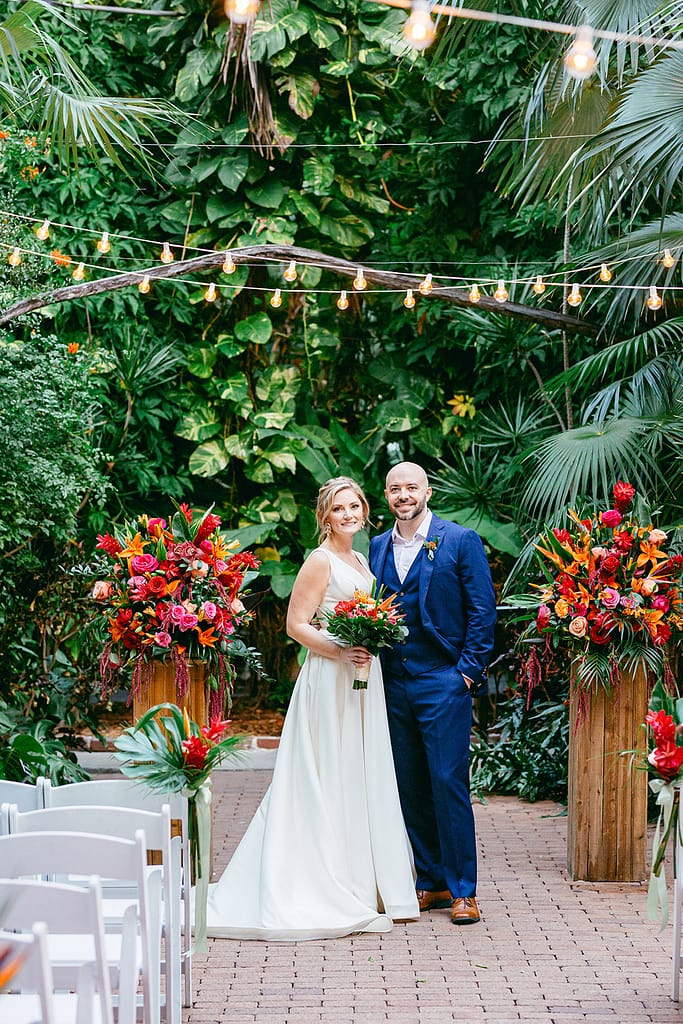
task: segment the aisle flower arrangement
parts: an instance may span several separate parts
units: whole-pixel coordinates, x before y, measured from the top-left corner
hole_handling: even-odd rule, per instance
[[[353,600],[338,602],[332,612],[326,613],[325,617],[327,630],[331,637],[345,645],[364,647],[375,657],[383,647],[390,647],[401,641],[408,634],[408,629],[402,623],[403,615],[395,602],[395,594],[384,598],[385,588],[381,587],[369,594],[360,590],[355,590]],[[353,684],[353,689],[367,689],[369,670],[369,665],[361,667],[356,666]]]
[[[683,783],[683,699],[675,697],[662,682],[658,681],[653,688],[645,723],[648,733],[648,749],[636,766],[645,769],[653,776],[648,784],[655,797],[660,812],[653,840],[651,870],[647,906],[648,917],[652,920],[660,920],[662,929],[668,921],[668,899],[664,866],[664,860],[670,838],[675,837],[680,826],[680,791],[678,787]]]
[[[568,510],[569,527],[548,529],[535,544],[542,576],[541,581],[531,584],[535,595],[510,600],[518,607],[535,608],[535,617],[520,639],[532,645],[524,665],[529,694],[541,678],[540,650],[563,648],[571,655],[576,684],[585,696],[598,684],[609,688],[617,685],[623,670],[634,672],[641,666],[653,677],[669,679],[670,675],[665,647],[683,632],[683,555],[668,551],[668,533],[649,524],[641,525],[631,510],[636,489],[621,480],[613,488],[613,506],[582,517]]]
[[[213,769],[229,756],[235,756],[242,738],[228,733],[230,721],[213,718],[209,726],[200,726],[189,718],[187,711],[173,704],[162,704],[150,708],[135,725],[125,730],[113,743],[123,774],[161,793],[181,792],[188,800],[189,837],[192,861],[192,876],[196,884],[195,901],[195,932],[194,949],[198,952],[206,952],[206,908],[210,875],[211,821],[211,776]]]
[[[207,681],[211,694],[210,716],[222,715],[235,673],[230,658],[237,655],[257,663],[257,655],[239,639],[239,629],[252,618],[242,602],[244,585],[255,575],[260,563],[249,551],[235,552],[239,541],[228,542],[220,531],[221,519],[210,510],[200,515],[183,503],[168,521],[143,515],[119,528],[98,536],[97,548],[102,554],[94,568],[98,577],[92,589],[92,597],[103,610],[105,640],[99,665],[104,692],[110,687],[123,667],[131,667],[131,696],[137,696],[149,678],[154,660],[170,660],[174,666],[178,700],[182,700],[189,687],[188,662],[195,659],[207,665]]]

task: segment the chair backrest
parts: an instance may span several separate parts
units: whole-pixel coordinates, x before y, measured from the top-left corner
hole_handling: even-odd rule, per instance
[[[21,812],[39,809],[44,806],[43,798],[42,778],[34,784],[23,783],[0,779],[0,804],[15,804]]]
[[[32,925],[30,934],[17,934],[0,930],[0,981],[4,980],[4,975],[8,976],[7,985],[20,992],[33,992],[37,995],[42,1024],[55,1024],[56,1020],[53,1001],[53,981],[47,946],[47,929],[44,923],[38,922]],[[5,986],[0,982],[0,1019],[9,1022],[16,1020],[17,1003],[23,996],[3,994],[1,990]]]
[[[91,877],[85,887],[32,880],[0,879],[0,904],[5,906],[3,918],[7,927],[26,933],[32,928],[34,922],[39,918],[53,936],[58,936],[60,949],[66,936],[92,936],[94,957],[91,961],[80,965],[70,972],[62,966],[59,971],[60,985],[82,988],[83,1001],[89,996],[90,1005],[79,1005],[79,1015],[86,1020],[92,1016],[93,999],[98,998],[101,1021],[111,1021],[113,1016],[109,971],[106,961],[105,941],[100,882],[97,877]]]
[[[147,850],[161,850],[165,865],[170,863],[171,822],[169,806],[165,805],[157,812],[136,809],[128,807],[93,806],[72,806],[50,807],[23,813],[11,805],[9,811],[9,833],[46,832],[81,832],[133,840],[138,829],[144,832]]]

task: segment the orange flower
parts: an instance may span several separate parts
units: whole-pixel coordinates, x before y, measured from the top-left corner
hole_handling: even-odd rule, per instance
[[[70,342],[67,346],[68,353],[74,355],[79,351],[79,343],[75,342]]]
[[[203,646],[214,646],[218,639],[213,626],[212,626],[204,630],[197,630],[197,636],[199,643]]]
[[[651,562],[656,565],[657,561],[661,560],[668,559],[668,555],[664,552],[660,550],[656,544],[645,541],[641,541],[640,547],[641,553],[638,557],[637,562],[637,567],[641,567],[649,562]]]
[[[135,556],[144,554],[144,549],[147,543],[146,541],[142,541],[141,535],[138,531],[133,538],[127,538],[127,547],[119,552],[119,556],[123,558],[131,558]]]
[[[50,252],[50,256],[53,260],[58,266],[68,267],[71,262],[71,257],[67,255],[62,253],[59,249],[55,249]]]
[[[28,136],[24,138],[24,143],[27,148],[35,148],[37,144],[37,140],[35,136]]]
[[[0,141],[4,141],[10,137],[10,131],[6,131],[2,130],[4,131],[0,131]]]
[[[20,175],[23,180],[28,181],[33,180],[40,173],[38,167],[31,165],[27,165],[20,170]]]

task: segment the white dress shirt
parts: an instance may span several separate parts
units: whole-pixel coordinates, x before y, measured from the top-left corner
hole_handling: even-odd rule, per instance
[[[429,538],[429,533],[433,516],[427,507],[412,539],[408,540],[402,537],[398,530],[399,525],[395,524],[392,533],[393,554],[395,565],[400,582],[403,583],[412,565],[424,544]]]

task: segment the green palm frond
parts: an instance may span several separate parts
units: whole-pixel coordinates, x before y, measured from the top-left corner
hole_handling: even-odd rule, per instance
[[[683,345],[683,317],[664,322],[634,336],[608,346],[592,354],[549,381],[545,387],[550,394],[560,394],[568,384],[573,387],[592,385],[609,377],[611,386],[621,387],[621,383],[652,361],[661,357],[667,359],[678,353]]]
[[[538,403],[525,400],[522,395],[518,395],[516,405],[508,406],[502,403],[497,407],[485,411],[477,428],[477,443],[483,448],[491,447],[514,455],[539,442],[547,432],[552,419],[551,415],[538,407]]]
[[[625,89],[612,118],[595,142],[588,146],[582,160],[589,173],[575,201],[594,191],[614,169],[627,170],[627,188],[638,197],[633,206],[634,213],[647,198],[654,195],[660,200],[664,213],[675,189],[678,195],[683,167],[683,53],[676,51],[661,55],[655,63],[643,70]]]
[[[75,31],[77,26],[42,0],[28,0],[0,23],[0,110],[21,124],[36,130],[44,130],[51,138],[55,151],[63,162],[77,166],[79,152],[84,151],[98,160],[105,155],[121,168],[123,154],[149,168],[151,161],[144,145],[154,138],[154,129],[163,124],[180,123],[180,112],[164,101],[103,96],[79,69],[57,40],[43,30],[41,23],[47,12]]]
[[[531,512],[546,518],[577,499],[578,495],[591,493],[598,501],[608,500],[614,482],[620,478],[627,478],[644,495],[651,489],[657,476],[657,469],[645,439],[653,437],[653,423],[643,418],[621,416],[613,418],[599,424],[590,424],[559,433],[545,440],[528,455],[527,459],[533,466],[522,500]]]

